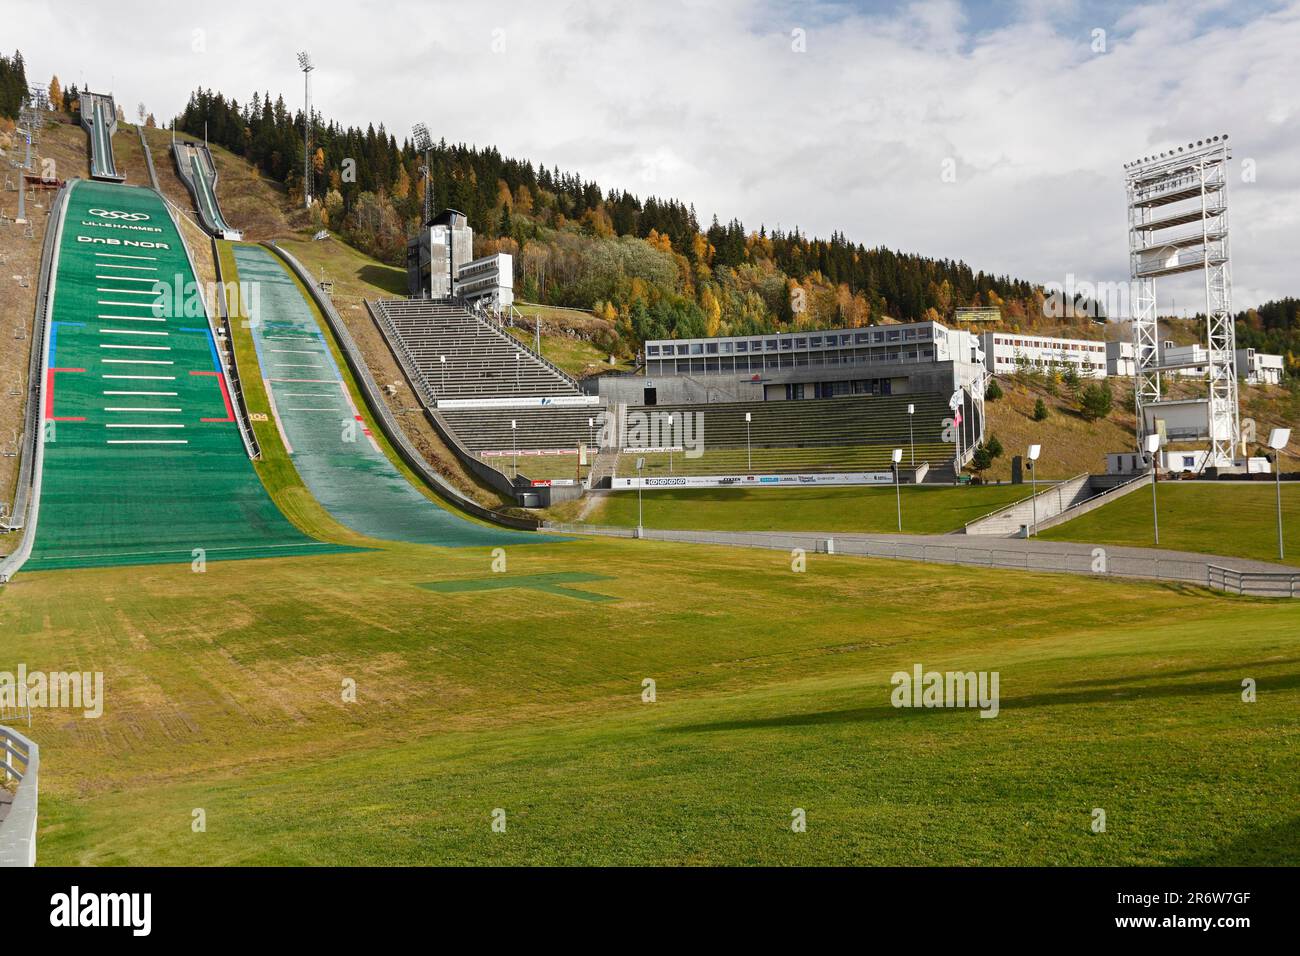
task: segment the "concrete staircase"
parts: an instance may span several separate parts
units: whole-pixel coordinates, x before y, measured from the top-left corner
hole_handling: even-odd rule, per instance
[[[1103,485],[1088,473],[1063,481],[997,511],[968,523],[962,534],[1001,537],[1020,537],[1021,528],[1036,525],[1038,531],[1046,530],[1102,506],[1147,484],[1148,476],[1140,475],[1119,485]]]

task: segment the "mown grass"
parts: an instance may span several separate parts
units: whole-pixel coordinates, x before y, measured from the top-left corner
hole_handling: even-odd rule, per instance
[[[491,578],[492,554],[400,545],[349,555],[212,564],[205,575],[170,566],[22,574],[0,597],[5,656],[39,670],[75,666],[106,672],[106,713],[96,722],[62,712],[37,714],[33,732],[43,747],[41,858],[45,864],[216,863],[585,863],[1134,864],[1295,862],[1298,845],[1300,659],[1293,642],[1298,613],[1290,603],[1222,597],[1190,588],[813,556],[806,573],[792,573],[788,554],[599,539],[511,550],[505,576],[584,571],[604,578],[579,586],[617,599],[599,604],[527,590],[439,593],[418,586],[429,581]],[[991,721],[970,710],[894,710],[890,675],[920,662],[928,669],[998,670],[1002,713]],[[1090,833],[1092,808],[1107,809],[1107,833]],[[1242,678],[1257,680],[1259,701],[1241,702]],[[807,811],[808,833],[790,831],[793,809]],[[491,832],[493,809],[506,810],[507,832]],[[205,811],[206,833],[191,831],[193,810]],[[644,679],[656,681],[656,702],[642,702]],[[357,703],[342,700],[343,681],[356,681]]]
[[[897,532],[897,505],[894,486],[878,487],[671,489],[643,490],[644,525],[650,528],[769,531]],[[904,486],[899,489],[905,533],[948,533],[981,516],[1029,495],[1027,486],[1004,485],[1000,486]],[[637,491],[611,492],[586,515],[587,523],[635,526],[637,522]]]
[[[1159,482],[1157,492],[1161,548],[1278,562],[1276,491],[1273,482]],[[1149,487],[1141,488],[1101,508],[1041,533],[1044,539],[1153,547],[1152,499]],[[1284,483],[1281,487],[1286,563],[1300,564],[1300,485]]]

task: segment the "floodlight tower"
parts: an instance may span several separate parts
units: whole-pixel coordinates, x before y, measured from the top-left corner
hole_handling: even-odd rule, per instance
[[[305,101],[304,114],[304,192],[305,208],[311,208],[311,159],[310,144],[311,130],[310,73],[314,68],[314,64],[309,53],[304,51],[297,54],[297,60],[300,68],[304,74],[304,97]]]
[[[1130,275],[1133,287],[1132,317],[1135,358],[1135,392],[1139,443],[1148,431],[1147,412],[1162,403],[1161,372],[1177,369],[1161,363],[1155,279],[1197,271],[1203,272],[1206,303],[1209,465],[1232,466],[1240,433],[1235,358],[1235,330],[1231,310],[1231,284],[1228,233],[1227,184],[1231,151],[1224,133],[1124,164],[1128,202]]]
[[[431,147],[432,141],[427,125],[421,122],[414,125],[412,129],[414,145],[423,155],[424,162],[420,169],[424,177],[423,210],[423,226],[427,226],[432,217]]]

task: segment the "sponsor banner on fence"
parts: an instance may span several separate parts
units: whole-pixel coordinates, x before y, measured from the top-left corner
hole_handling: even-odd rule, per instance
[[[627,454],[641,454],[654,453],[685,452],[684,446],[678,445],[673,446],[656,446],[626,447],[622,449],[622,453]]]
[[[772,475],[675,476],[659,476],[640,479],[633,477],[617,477],[612,479],[611,488],[616,489],[691,488],[744,487],[775,487],[891,484],[894,480],[891,472],[858,472],[840,473],[828,472],[824,473],[799,473]]]
[[[488,450],[477,453],[482,457],[512,457],[516,455],[520,457],[539,456],[568,456],[578,454],[578,449],[520,449],[516,450]]]
[[[531,487],[570,487],[575,486],[576,482],[574,479],[537,479],[531,481]]]

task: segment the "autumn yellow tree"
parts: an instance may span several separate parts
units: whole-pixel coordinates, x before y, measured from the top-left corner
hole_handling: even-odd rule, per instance
[[[62,106],[62,88],[57,75],[54,75],[49,86],[49,97],[52,105],[55,110],[61,110]]]
[[[393,188],[393,194],[396,199],[400,200],[404,200],[410,195],[411,183],[410,177],[404,165],[399,167],[399,174]]]

